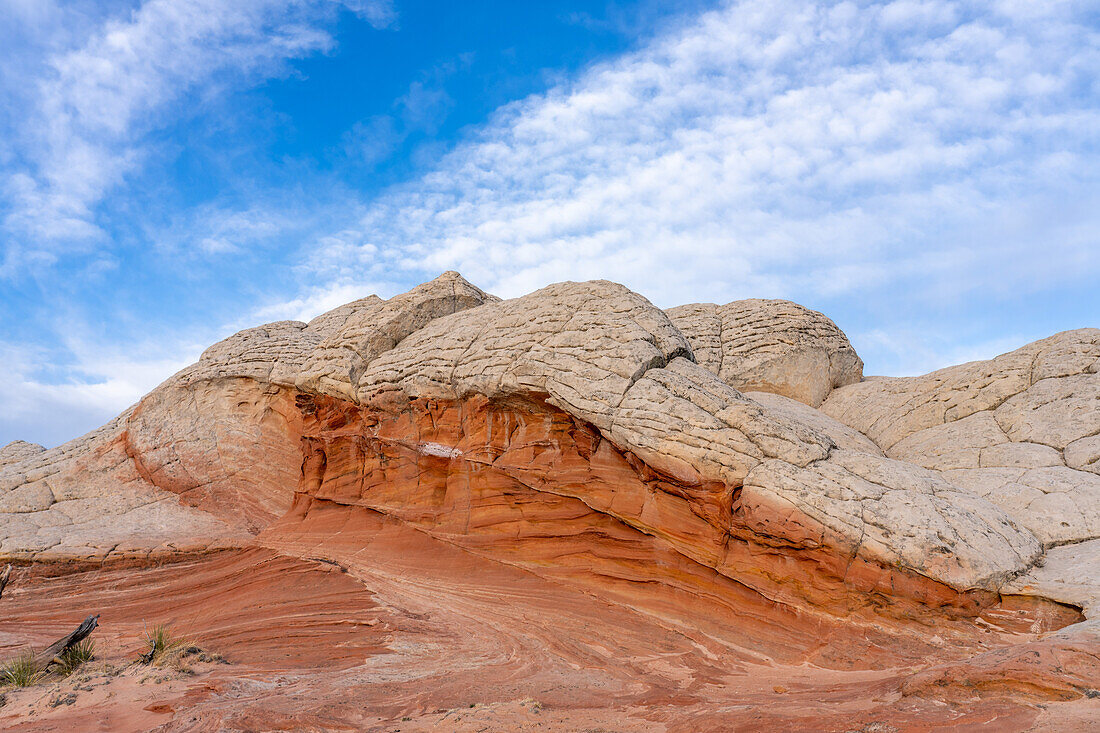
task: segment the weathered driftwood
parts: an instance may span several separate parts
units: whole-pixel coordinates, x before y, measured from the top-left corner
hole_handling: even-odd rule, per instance
[[[36,666],[40,669],[44,669],[53,662],[67,649],[78,643],[91,634],[98,624],[99,614],[86,618],[74,631],[51,644],[42,651],[35,655]]]
[[[89,636],[98,625],[99,614],[88,617],[71,633],[54,642],[40,652],[34,655],[35,665],[39,670],[43,670],[58,659],[66,650]],[[12,570],[12,565],[8,564],[0,575],[0,598],[9,581]]]

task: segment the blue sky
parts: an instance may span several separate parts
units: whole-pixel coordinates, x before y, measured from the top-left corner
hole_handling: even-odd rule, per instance
[[[491,1],[462,3],[392,0],[150,0],[104,1],[0,0],[0,357],[8,369],[0,389],[0,444],[18,438],[54,445],[105,422],[215,341],[241,328],[283,318],[302,319],[372,291],[387,297],[450,268],[506,298],[564,279],[606,278],[626,283],[661,306],[756,297],[786,297],[827,313],[846,331],[873,374],[911,374],[1002,352],[1058,331],[1100,322],[1100,2],[917,0],[834,2]]]

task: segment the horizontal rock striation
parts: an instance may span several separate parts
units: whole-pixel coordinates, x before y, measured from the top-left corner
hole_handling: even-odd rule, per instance
[[[702,479],[691,482],[659,472],[632,453],[603,438],[595,427],[540,400],[519,396],[454,400],[386,394],[365,407],[327,398],[299,397],[304,423],[303,473],[292,515],[306,520],[318,502],[326,514],[336,507],[361,507],[400,519],[450,543],[552,577],[565,578],[636,603],[640,594],[692,597],[696,606],[710,605],[773,619],[807,607],[842,616],[879,613],[915,617],[934,607],[940,613],[974,613],[991,599],[915,572],[909,568],[943,562],[935,571],[951,580],[972,570],[945,551],[942,557],[901,559],[873,547],[865,535],[862,546],[823,524],[832,518],[822,512],[802,513],[793,504],[798,491],[806,491],[796,477],[783,486],[765,461],[743,486]],[[870,467],[855,460],[851,469],[841,468],[851,456],[841,452],[835,468],[825,471],[877,501],[890,490],[857,478],[856,470],[873,477]],[[938,496],[921,486],[916,500],[958,502],[959,496]],[[985,540],[1005,554],[1012,549],[995,535]],[[955,529],[946,524],[933,529],[945,537]],[[892,531],[885,515],[881,531]],[[876,458],[879,470],[891,462]]]
[[[953,487],[920,468],[863,454],[850,458],[826,435],[783,413],[773,414],[692,361],[690,346],[665,315],[635,293],[613,283],[562,283],[518,299],[483,306],[434,321],[377,359],[360,379],[358,403],[368,406],[403,397],[457,400],[476,394],[495,399],[521,394],[545,394],[547,403],[590,425],[615,446],[634,455],[653,470],[699,492],[710,492],[711,511],[720,514],[734,489],[743,489],[742,500],[758,506],[785,507],[793,520],[760,527],[762,533],[834,549],[918,573],[957,590],[995,590],[1000,583],[1027,568],[1040,555],[1037,541],[993,505]],[[713,547],[701,551],[701,560],[713,566]]]
[[[247,544],[252,536],[289,508],[300,472],[295,381],[328,353],[331,337],[376,323],[391,341],[429,318],[480,302],[462,295],[472,288],[456,272],[446,274],[388,302],[373,296],[340,307],[309,322],[282,321],[242,331],[208,348],[196,363],[174,375],[108,425],[54,449],[38,451],[19,441],[5,448],[0,477],[0,553],[19,560],[95,561],[168,556],[181,552],[204,552]]]
[[[208,349],[196,364],[174,376],[107,428],[72,447],[73,455],[40,454],[35,460],[54,471],[48,480],[7,470],[11,501],[39,501],[17,507],[33,525],[65,526],[49,519],[54,491],[76,476],[89,498],[110,482],[131,486],[127,510],[139,510],[174,493],[177,535],[190,535],[193,522],[220,523],[218,539],[235,542],[258,531],[286,511],[303,461],[297,450],[303,417],[290,403],[326,395],[369,411],[404,411],[410,400],[432,399],[460,405],[472,399],[498,404],[514,399],[562,411],[594,437],[665,480],[667,490],[634,493],[632,514],[613,512],[581,482],[573,498],[670,544],[677,552],[713,570],[722,567],[735,511],[748,512],[739,529],[784,548],[832,556],[831,575],[854,582],[853,568],[867,563],[923,578],[956,591],[996,591],[1002,583],[1026,570],[1040,554],[1038,542],[997,508],[912,465],[884,459],[859,434],[807,407],[772,396],[755,402],[697,363],[692,344],[667,315],[637,294],[611,282],[562,283],[510,301],[500,301],[450,273],[391,300],[363,299],[306,323],[278,322],[242,332]],[[841,355],[851,348],[835,328],[808,311],[799,317],[817,325],[818,340]],[[753,317],[746,328],[748,342],[758,337],[760,319]],[[620,503],[632,492],[605,478]],[[553,462],[539,469],[553,482],[562,469]],[[119,457],[88,464],[85,454]],[[767,314],[779,304],[750,302]],[[776,316],[786,334],[791,316]],[[192,507],[204,510],[202,521],[187,512]],[[723,330],[735,337],[736,317]],[[745,315],[745,303],[728,312]],[[38,545],[23,556],[51,549]]]
[[[862,363],[844,334],[825,316],[785,301],[752,300],[660,310],[640,295],[612,282],[560,283],[512,300],[501,300],[449,273],[388,300],[370,296],[303,322],[283,321],[245,330],[218,343],[105,427],[52,450],[16,441],[0,451],[0,555],[24,563],[151,563],[230,550],[251,558],[257,547],[336,566],[398,599],[404,594],[440,614],[511,603],[495,621],[512,630],[536,604],[504,593],[507,583],[536,587],[541,597],[597,598],[584,614],[613,603],[688,638],[716,643],[739,664],[812,663],[838,670],[943,662],[946,666],[889,688],[899,697],[934,697],[953,675],[1002,697],[1023,694],[1012,680],[1029,649],[1046,661],[1072,651],[1077,668],[1062,681],[1046,662],[1039,697],[1064,698],[1091,671],[1095,636],[1075,608],[1094,616],[1100,516],[1100,330],[1066,332],[1000,357],[911,378],[862,380]],[[431,558],[442,558],[483,585],[429,600],[445,584]],[[559,648],[552,665],[576,666],[573,651]],[[1068,624],[1060,637],[1044,646],[1040,635]],[[1029,646],[1003,653],[1012,640]]]

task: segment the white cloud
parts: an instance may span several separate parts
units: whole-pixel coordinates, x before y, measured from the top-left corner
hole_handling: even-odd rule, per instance
[[[394,7],[392,0],[332,0],[345,6],[352,11],[370,23],[377,28],[384,28],[392,26],[397,20],[397,12]]]
[[[266,322],[282,320],[293,320],[307,322],[319,315],[347,303],[372,295],[378,295],[383,298],[391,296],[401,291],[400,286],[383,282],[365,282],[367,283],[341,284],[316,288],[298,298],[286,302],[274,303],[261,307],[249,315],[248,325],[254,325],[258,322]]]
[[[957,20],[959,8],[956,3],[936,0],[896,0],[882,8],[881,21],[884,28],[892,29],[896,28],[906,30],[918,25],[931,26],[943,26],[951,24]]]
[[[678,24],[639,50],[591,67],[570,82],[504,107],[423,175],[366,202],[331,180],[309,182],[332,200],[309,211],[285,205],[282,192],[259,191],[241,212],[211,206],[181,216],[185,237],[210,254],[229,256],[278,234],[314,232],[286,264],[301,280],[301,292],[289,302],[273,297],[235,327],[283,317],[302,320],[373,291],[387,296],[450,268],[500,295],[515,296],[557,280],[605,277],[621,281],[662,305],[761,296],[860,304],[875,295],[874,327],[851,328],[857,347],[875,355],[881,371],[911,373],[1017,346],[1029,339],[997,336],[967,350],[956,345],[959,331],[928,337],[918,331],[976,293],[1005,299],[1100,279],[1100,34],[1080,2],[901,0],[889,3],[745,0]],[[146,135],[185,99],[243,78],[282,73],[286,59],[331,48],[333,41],[315,21],[338,7],[330,0],[148,1],[131,14],[42,42],[51,60],[15,150],[0,150],[7,176],[8,230],[60,239],[94,238],[96,202],[153,154]],[[37,404],[122,406],[149,382],[144,369],[174,368],[175,358],[127,365],[123,349],[117,365],[77,358],[83,380],[54,384],[30,368],[47,357],[23,354],[5,397],[29,420]],[[365,122],[344,140],[366,163],[384,156],[408,134],[396,122],[420,109],[418,124],[430,124],[448,102],[424,81],[388,118]],[[391,4],[360,2],[346,5],[378,27],[395,25]],[[4,269],[57,257],[49,249],[4,248]],[[894,311],[915,300],[911,311],[933,313],[923,323]],[[170,344],[150,345],[150,353],[183,354]]]
[[[205,204],[188,211],[185,219],[171,221],[165,226],[147,231],[149,238],[172,259],[182,261],[189,255],[214,256],[241,252],[259,247],[282,234],[293,230],[307,215],[291,204],[284,202],[268,202],[263,205],[255,205],[246,209],[222,207],[212,204]]]
[[[888,331],[877,329],[868,332],[849,334],[853,343],[861,353],[874,352],[879,356],[878,363],[887,368],[888,376],[916,376],[947,367],[974,361],[991,359],[1002,354],[1012,351],[1050,334],[1009,335],[962,345],[952,344],[946,334],[937,334],[919,330],[902,328]]]
[[[343,136],[341,151],[349,163],[372,166],[394,155],[414,133],[423,132],[430,136],[436,135],[455,103],[444,87],[446,79],[460,69],[468,68],[473,63],[474,53],[462,53],[454,59],[420,72],[421,78],[411,82],[406,92],[394,100],[391,106],[392,114],[375,115],[355,123]]]
[[[1100,35],[1078,18],[1074,4],[1000,4],[902,0],[886,5],[748,0],[717,10],[638,51],[592,68],[573,83],[509,105],[426,175],[372,202],[362,220],[352,225],[370,258],[412,278],[454,268],[503,295],[515,295],[555,279],[598,276],[621,280],[663,303],[754,294],[831,296],[904,282],[915,290],[959,294],[993,283],[1032,287],[1037,266],[1053,279],[1100,272],[1100,209],[1072,221],[1055,221],[1041,209],[1098,200],[1100,185],[1097,149],[1100,109],[1092,80],[1100,73]],[[344,236],[337,245],[348,265],[338,275],[326,264],[317,275],[355,280],[354,245]],[[1021,235],[1046,228],[1050,243],[1041,250]],[[1074,259],[1082,268],[1069,272],[1046,266],[1052,260]]]
[[[52,355],[37,348],[0,342],[0,359],[5,365],[5,378],[0,384],[0,404],[5,405],[0,420],[0,435],[42,443],[48,447],[61,443],[108,421],[129,405],[133,404],[168,376],[196,360],[204,345],[179,341],[130,343],[92,343],[70,338],[63,346],[72,360],[64,368],[65,378],[60,380],[47,379],[41,373],[41,364],[50,362]],[[155,354],[153,358],[143,359],[138,354]]]
[[[334,42],[322,23],[342,5],[329,0],[148,0],[133,10],[123,6],[83,37],[58,30],[66,26],[66,15],[50,2],[35,11],[8,0],[9,8],[27,29],[35,28],[50,36],[36,50],[48,54],[36,69],[22,58],[21,90],[7,90],[9,97],[18,99],[25,113],[12,122],[15,154],[4,190],[8,203],[4,224],[12,240],[20,238],[48,250],[50,243],[93,239],[101,234],[95,222],[95,206],[157,151],[147,134],[188,111],[178,103],[188,97],[190,107],[202,107],[204,95],[286,71],[286,61],[333,48]],[[393,23],[396,16],[389,0],[350,0],[347,7],[379,28]],[[5,258],[9,267],[20,258],[9,250]],[[56,47],[66,40],[76,45]]]

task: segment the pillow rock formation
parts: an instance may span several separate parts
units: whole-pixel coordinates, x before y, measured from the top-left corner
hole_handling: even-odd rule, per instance
[[[0,725],[100,719],[120,728],[217,729],[586,730],[1089,730],[1100,715],[1100,329],[1065,332],[999,357],[910,378],[864,380],[862,362],[841,330],[824,315],[783,300],[749,300],[658,309],[640,295],[609,281],[556,284],[517,299],[499,300],[451,272],[394,298],[357,300],[305,323],[285,321],[249,329],[222,341],[104,427],[52,450],[18,441],[0,450],[0,551],[18,570],[0,605],[8,649],[45,640],[74,614],[102,612],[101,633],[119,641],[158,612],[238,661],[159,691],[131,688],[42,712],[21,701],[0,709]]]

